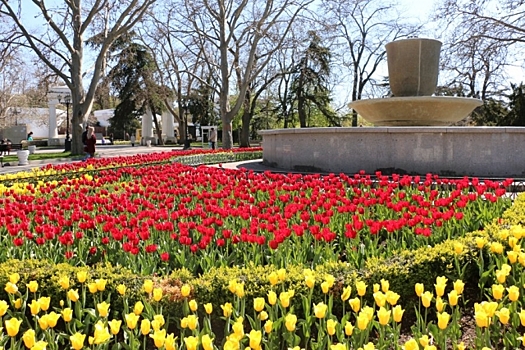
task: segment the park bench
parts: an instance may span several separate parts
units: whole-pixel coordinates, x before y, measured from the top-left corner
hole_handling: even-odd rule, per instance
[[[4,153],[7,153],[8,156],[12,150],[21,150],[23,149],[22,144],[0,144],[0,164],[2,168],[3,166],[3,157]]]

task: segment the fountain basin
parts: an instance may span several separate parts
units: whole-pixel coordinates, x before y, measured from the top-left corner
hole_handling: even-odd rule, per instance
[[[477,99],[471,98],[432,96],[419,96],[415,97],[398,97],[371,99],[355,101],[350,104],[350,107],[357,111],[363,118],[377,126],[447,126],[457,122],[463,119],[477,107],[482,105],[482,101]]]

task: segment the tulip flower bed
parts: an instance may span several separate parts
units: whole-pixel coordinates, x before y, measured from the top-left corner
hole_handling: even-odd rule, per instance
[[[0,193],[0,263],[30,259],[70,265],[79,269],[74,275],[64,270],[55,282],[34,279],[32,272],[10,273],[4,288],[6,298],[0,304],[3,327],[1,345],[11,349],[153,349],[360,349],[425,349],[466,348],[498,347],[503,348],[519,347],[525,313],[522,309],[525,256],[520,247],[525,231],[519,226],[503,226],[465,242],[465,233],[481,229],[503,216],[511,204],[505,190],[513,180],[497,182],[472,179],[442,179],[436,176],[330,175],[309,175],[262,173],[189,165],[234,159],[232,155],[169,152],[136,159],[106,159],[42,169],[21,179],[11,177]],[[442,260],[448,275],[434,276],[436,285],[404,285],[398,280],[380,281],[367,280],[371,261],[389,261],[443,244],[453,245],[451,261]],[[275,270],[254,280],[242,275],[216,287],[198,281],[198,276],[216,273],[233,265],[255,270],[261,265]],[[110,286],[104,277],[89,274],[103,262],[128,269],[130,277]],[[471,316],[475,335],[467,339],[460,319]],[[463,296],[464,277],[466,286],[475,291],[477,306]],[[351,275],[319,272],[335,263]],[[207,290],[229,290],[229,300],[206,294]],[[289,275],[293,267],[301,269],[302,281]],[[169,280],[177,273],[196,284]],[[414,324],[402,324],[405,311],[415,319]],[[46,284],[58,283],[60,289],[52,293]],[[472,280],[470,271],[479,272],[479,278]],[[417,308],[406,310],[412,303],[415,299]]]
[[[207,271],[214,267],[237,265],[245,266],[248,262],[282,267],[291,262],[313,267],[321,262],[345,260],[358,269],[368,258],[388,256],[399,250],[431,245],[479,228],[501,215],[511,200],[502,197],[509,182],[480,182],[475,179],[446,180],[436,177],[398,176],[388,177],[377,174],[377,181],[368,175],[340,176],[260,174],[202,166],[196,168],[178,163],[112,168],[95,164],[100,169],[76,177],[19,186],[17,191],[10,190],[1,198],[0,227],[0,262],[28,257],[58,262],[67,262],[75,266],[105,262],[123,266],[144,274],[165,274],[174,269],[186,268],[195,273]]]

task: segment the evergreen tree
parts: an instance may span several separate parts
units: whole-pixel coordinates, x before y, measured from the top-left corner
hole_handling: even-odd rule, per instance
[[[171,91],[167,88],[156,83],[155,78],[156,66],[152,55],[144,46],[137,43],[131,43],[122,50],[117,63],[114,68],[110,71],[109,76],[113,87],[117,92],[120,102],[116,107],[114,117],[110,119],[112,127],[121,127],[125,130],[138,121],[139,117],[145,115],[148,108],[152,112],[154,125],[158,138],[159,144],[163,144],[161,128],[157,117],[165,108],[163,103],[163,99],[171,97]]]
[[[329,48],[322,46],[320,37],[312,30],[309,34],[311,38],[310,43],[303,56],[299,61],[294,70],[290,98],[292,104],[296,103],[299,120],[301,127],[307,127],[308,113],[315,109],[319,110],[327,119],[330,126],[339,126],[339,121],[336,114],[330,108],[331,101],[329,88],[327,87],[330,73],[330,64],[331,54]]]

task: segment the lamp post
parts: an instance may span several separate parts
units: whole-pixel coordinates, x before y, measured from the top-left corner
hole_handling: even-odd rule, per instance
[[[181,108],[182,108],[184,112],[184,116],[186,132],[184,144],[184,148],[182,149],[186,150],[191,148],[191,142],[189,138],[188,116],[189,112],[190,103],[189,99],[184,98],[180,100]]]
[[[66,132],[65,147],[65,151],[71,151],[71,141],[69,131],[69,106],[71,103],[71,96],[72,95],[68,94],[63,97],[60,95],[58,96],[58,100],[60,104],[65,104],[66,106]]]

